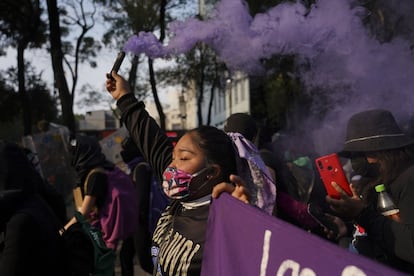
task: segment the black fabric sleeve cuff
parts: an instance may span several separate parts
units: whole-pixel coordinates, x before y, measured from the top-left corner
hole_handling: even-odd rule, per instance
[[[368,206],[364,208],[360,213],[354,220],[358,225],[360,225],[366,229],[367,229],[370,227],[371,223],[375,221],[378,217],[383,215],[379,214],[373,206]]]

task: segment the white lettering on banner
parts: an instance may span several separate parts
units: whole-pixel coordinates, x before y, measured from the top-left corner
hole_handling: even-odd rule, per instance
[[[312,269],[308,268],[306,268],[300,269],[300,264],[292,260],[287,260],[283,261],[279,268],[277,272],[277,276],[282,276],[286,275],[295,276],[316,276],[316,274]],[[351,265],[345,267],[342,271],[341,276],[367,276],[365,272],[359,268],[355,266]],[[291,270],[290,274],[287,272]]]
[[[285,259],[280,265],[276,275],[279,276],[316,276],[316,273],[312,269],[307,267],[301,268],[300,264],[296,261],[289,259]],[[260,269],[260,276],[266,276],[267,269],[269,264],[269,259],[270,245],[272,234],[271,230],[265,230],[264,234],[263,245],[263,249],[261,262]],[[366,276],[366,273],[361,269],[356,266],[352,265],[347,265],[342,271],[341,276]]]
[[[355,266],[351,265],[346,267],[345,267],[341,275],[344,276],[366,276],[366,273],[359,268]]]
[[[300,274],[298,275],[303,276],[316,276],[315,272],[312,269],[308,268],[303,268],[300,272]]]
[[[300,269],[300,264],[292,260],[287,260],[283,261],[279,268],[277,272],[277,276],[289,275],[294,276],[316,276],[316,274],[313,270],[309,268],[305,268],[301,270]],[[285,274],[285,273],[290,270],[291,270],[291,274]]]
[[[263,251],[261,263],[260,272],[260,276],[265,276],[269,258],[270,239],[272,234],[273,233],[269,230],[266,230],[264,234]]]

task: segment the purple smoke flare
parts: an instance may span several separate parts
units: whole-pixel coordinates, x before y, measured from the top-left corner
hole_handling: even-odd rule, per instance
[[[316,143],[324,144],[324,151],[338,150],[338,145],[332,143],[344,140],[340,131],[345,129],[345,122],[353,113],[370,108],[385,108],[393,111],[398,119],[413,115],[414,98],[411,91],[414,86],[414,62],[407,33],[413,33],[410,14],[414,11],[414,1],[388,1],[385,5],[396,14],[401,31],[401,35],[386,43],[377,40],[362,23],[362,18],[367,14],[363,8],[353,5],[347,0],[320,0],[309,10],[299,3],[282,3],[252,18],[249,14],[247,6],[242,0],[221,0],[206,20],[191,19],[173,22],[168,28],[173,35],[166,45],[161,45],[154,35],[149,33],[142,33],[129,39],[124,49],[137,55],[143,53],[151,57],[168,57],[189,51],[198,42],[204,42],[215,50],[221,60],[225,62],[230,70],[241,70],[252,75],[265,73],[260,60],[276,55],[294,54],[298,65],[306,62],[306,69],[297,72],[308,91],[317,88],[329,91],[333,113],[326,117],[326,122],[312,122],[312,118],[302,127],[306,129],[311,128],[315,135]],[[348,97],[346,106],[337,106],[338,99]],[[315,99],[315,109],[321,104]]]

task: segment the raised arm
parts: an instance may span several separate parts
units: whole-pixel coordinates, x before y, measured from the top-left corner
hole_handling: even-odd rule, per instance
[[[162,129],[158,125],[155,120],[151,117],[145,109],[144,103],[137,100],[134,95],[130,90],[128,83],[124,78],[112,71],[113,80],[107,77],[106,86],[108,91],[117,102],[117,106],[121,112],[121,118],[123,122],[128,130],[131,137],[144,157],[148,162],[158,177],[161,177],[163,171],[171,162],[173,146],[171,142]]]

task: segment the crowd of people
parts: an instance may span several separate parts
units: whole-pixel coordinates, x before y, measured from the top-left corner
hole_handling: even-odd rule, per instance
[[[108,245],[120,255],[122,275],[134,275],[133,259],[136,254],[143,270],[152,275],[200,275],[210,206],[221,193],[228,193],[237,199],[272,216],[286,221],[350,251],[365,256],[403,272],[414,274],[414,248],[413,231],[414,215],[411,208],[414,197],[414,139],[401,129],[391,112],[381,109],[371,109],[354,114],[348,121],[343,149],[337,153],[343,161],[348,160],[351,166],[348,170],[351,183],[352,195],[347,194],[334,182],[330,183],[340,194],[340,199],[328,196],[313,163],[318,154],[311,150],[297,147],[284,141],[271,142],[269,134],[265,139],[251,116],[239,113],[229,117],[223,130],[210,126],[200,126],[185,133],[174,145],[131,91],[127,81],[115,72],[111,72],[112,76],[107,78],[106,88],[116,102],[121,114],[121,119],[130,134],[122,143],[121,157],[128,166],[124,173],[133,180],[138,211],[137,226],[129,236]],[[75,217],[66,218],[59,196],[41,176],[28,158],[24,148],[14,143],[0,141],[0,230],[2,234],[0,268],[0,275],[61,275],[63,253],[60,244],[60,233],[77,222]],[[77,135],[72,148],[73,165],[78,175],[76,186],[81,187],[88,181],[87,188],[83,190],[78,211],[85,217],[90,219],[104,209],[108,191],[108,172],[117,167],[105,158],[96,139]],[[390,219],[377,210],[377,193],[374,187],[382,183],[399,210],[399,219]],[[309,202],[319,205],[339,231],[334,232],[318,223],[307,211]],[[90,174],[97,167],[104,170]],[[101,225],[104,237],[108,230]]]

